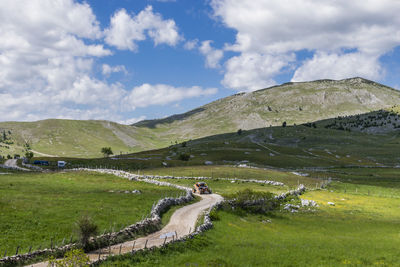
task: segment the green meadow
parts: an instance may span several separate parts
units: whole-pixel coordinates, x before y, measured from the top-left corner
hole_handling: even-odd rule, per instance
[[[76,241],[75,223],[82,215],[89,215],[98,226],[100,233],[114,231],[121,229],[140,220],[148,215],[154,202],[166,196],[175,196],[183,192],[170,187],[162,187],[140,182],[130,181],[112,175],[84,172],[36,173],[16,173],[0,175],[0,253],[2,257],[7,249],[7,255],[14,255],[18,246],[20,247],[19,252],[27,252],[31,245],[33,250],[40,248],[49,248],[52,241],[54,245],[61,245],[64,239],[65,244],[71,240]],[[133,190],[140,190],[141,194],[124,193]]]
[[[192,239],[181,243],[177,243],[151,253],[145,252],[132,256],[127,255],[118,257],[113,257],[100,266],[244,266],[398,266],[400,262],[400,254],[398,253],[400,229],[400,199],[395,196],[375,196],[353,192],[349,190],[345,193],[335,182],[325,190],[309,191],[300,198],[315,200],[320,206],[313,211],[304,209],[296,213],[276,211],[266,215],[245,214],[223,211],[217,212],[219,219],[214,221],[214,228]],[[365,191],[364,186],[358,185],[359,190]],[[328,205],[327,202],[334,202],[334,206]]]

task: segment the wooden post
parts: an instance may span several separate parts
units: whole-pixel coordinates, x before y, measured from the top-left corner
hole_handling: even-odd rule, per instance
[[[191,232],[191,227],[189,230],[189,235]]]
[[[101,249],[99,249],[98,257],[98,261],[100,261],[101,251]]]
[[[31,253],[32,247],[31,245],[29,248],[29,252],[27,253]]]
[[[119,250],[119,255],[121,255],[122,244],[121,243]]]
[[[137,241],[134,241],[132,248],[132,255],[134,253],[135,243]]]
[[[4,253],[4,257],[6,257],[7,253],[7,247]]]
[[[18,255],[19,250],[20,246],[18,244],[15,255]]]
[[[51,243],[50,248],[53,249],[53,238],[51,238]]]
[[[147,238],[145,244],[144,248],[146,249],[147,247],[148,240]]]
[[[175,233],[176,239],[178,239],[178,236],[176,230]]]
[[[72,234],[70,237],[70,242],[68,243],[72,243]]]
[[[167,239],[167,236],[166,234],[163,244],[164,247]]]

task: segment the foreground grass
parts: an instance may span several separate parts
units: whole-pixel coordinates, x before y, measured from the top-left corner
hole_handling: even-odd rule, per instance
[[[214,222],[214,228],[204,234],[183,243],[174,244],[165,249],[150,253],[118,257],[108,260],[102,266],[161,266],[390,266],[399,265],[400,259],[398,252],[400,241],[398,237],[400,224],[399,199],[345,193],[337,191],[333,188],[323,191],[319,190],[306,193],[303,198],[316,200],[320,206],[316,212],[302,212],[294,214],[277,212],[268,216],[252,215],[239,216],[230,212],[218,211],[220,220]],[[326,205],[328,201],[335,202],[335,206]],[[266,219],[272,220],[269,224]]]
[[[7,255],[13,255],[16,251],[17,246],[20,246],[20,252],[26,252],[31,245],[33,249],[50,247],[51,241],[59,246],[63,240],[67,243],[71,237],[74,241],[76,237],[74,230],[77,219],[83,215],[89,215],[99,227],[100,232],[118,230],[127,225],[137,222],[144,216],[148,215],[154,202],[167,195],[174,196],[183,192],[167,187],[160,187],[146,183],[129,181],[112,175],[105,175],[96,173],[78,172],[69,172],[65,173],[31,173],[27,174],[17,173],[0,176],[0,254],[4,256],[4,251],[7,250]],[[117,191],[131,191],[137,189],[143,194],[135,194],[117,193]]]

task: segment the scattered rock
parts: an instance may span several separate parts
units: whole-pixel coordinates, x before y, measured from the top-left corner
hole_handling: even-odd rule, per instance
[[[141,194],[141,191],[139,190],[133,190],[132,193],[135,194]]]
[[[328,205],[335,206],[335,203],[333,202],[327,202]]]
[[[207,165],[211,165],[214,163],[211,161],[205,161],[204,164]]]
[[[166,167],[169,165],[165,162],[162,162],[162,165]]]
[[[271,153],[268,154],[272,157],[276,155],[272,153]]]
[[[301,199],[301,206],[306,207],[318,207],[318,204],[313,200]]]

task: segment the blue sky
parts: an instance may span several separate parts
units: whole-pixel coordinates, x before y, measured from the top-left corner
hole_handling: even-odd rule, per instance
[[[0,2],[0,121],[29,121],[50,118],[88,119],[103,119],[132,124],[136,120],[158,118],[184,112],[223,97],[242,91],[251,91],[290,81],[306,81],[318,79],[341,79],[358,76],[377,81],[396,88],[400,88],[400,18],[400,2],[395,0],[255,0],[251,1],[229,0],[190,1],[184,0],[93,0],[89,1],[67,0],[54,1],[49,0],[16,1],[8,0]]]

